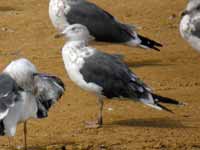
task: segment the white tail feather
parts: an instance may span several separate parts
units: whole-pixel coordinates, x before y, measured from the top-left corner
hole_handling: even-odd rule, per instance
[[[156,109],[159,110],[163,110],[163,109],[155,104],[146,104],[146,105]]]
[[[148,93],[147,98],[141,98],[140,101],[146,105],[156,109],[158,110],[162,110],[162,108],[156,105],[152,96],[150,93]]]

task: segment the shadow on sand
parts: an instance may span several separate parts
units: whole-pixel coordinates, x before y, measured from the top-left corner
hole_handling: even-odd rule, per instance
[[[165,64],[160,61],[162,60],[157,60],[153,59],[155,60],[151,60],[139,61],[125,61],[128,66],[131,67],[137,68],[138,67],[154,67],[152,66],[158,67],[162,67],[160,66],[164,67],[167,66],[165,67],[170,66],[174,64]]]
[[[141,127],[145,127],[160,128],[196,128],[194,127],[186,126],[181,123],[181,122],[177,120],[173,120],[168,118],[151,118],[149,119],[132,119],[116,121],[112,122],[111,124],[123,126]]]
[[[70,142],[68,143],[64,143],[60,144],[62,143],[55,144],[51,144],[38,146],[28,146],[28,150],[67,150],[70,145],[71,148],[71,146],[76,144],[74,142]],[[22,146],[22,150],[24,149]]]
[[[0,12],[4,12],[13,11],[18,11],[20,10],[13,7],[7,6],[0,6]]]

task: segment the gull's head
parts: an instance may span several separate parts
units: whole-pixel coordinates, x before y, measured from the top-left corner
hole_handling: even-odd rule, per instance
[[[88,31],[87,27],[83,26],[85,25],[78,24],[74,24],[72,25],[71,25],[64,29],[62,33],[61,32],[61,36],[65,36],[67,38],[71,41],[89,41],[94,40],[94,37],[90,35],[89,31]]]
[[[4,70],[3,73],[9,74],[17,83],[20,86],[25,89],[31,90],[32,88],[33,78],[33,74],[37,72],[37,70],[35,66],[28,60],[24,58],[20,58],[20,59],[15,60],[10,63]]]
[[[188,3],[187,8],[185,8],[189,11],[190,11],[197,8],[198,6],[199,8],[200,2],[199,0],[189,0]]]
[[[195,11],[199,11],[200,9],[200,0],[188,0],[188,2],[187,6],[185,10],[182,14],[182,16],[189,14]]]

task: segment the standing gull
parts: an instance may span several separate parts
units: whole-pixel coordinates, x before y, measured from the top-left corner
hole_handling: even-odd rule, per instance
[[[89,41],[93,39],[86,27],[79,24],[75,24],[68,27],[61,33],[69,39],[62,49],[62,55],[65,67],[70,78],[74,82],[79,86],[85,90],[92,92],[96,94],[98,98],[99,110],[99,116],[97,122],[88,123],[88,127],[100,127],[103,123],[102,117],[103,101],[104,97],[110,98],[127,98],[133,101],[136,101],[152,107],[159,110],[171,111],[159,103],[166,103],[178,105],[182,104],[174,100],[169,98],[163,97],[153,93],[149,87],[138,78],[118,56],[114,55],[107,54],[99,51],[91,47],[87,46]]]
[[[198,51],[200,52],[200,0],[189,0],[188,4],[185,11],[183,11],[182,16],[182,18],[180,24],[180,32],[182,37],[194,48]]]
[[[62,81],[58,77],[45,74],[38,73],[35,66],[31,62],[26,59],[22,58],[11,62],[4,70],[0,75],[0,135],[2,136],[7,135],[8,137],[12,137],[15,135],[17,126],[20,122],[24,122],[24,127],[25,149],[27,149],[27,120],[33,118],[44,118],[48,116],[48,111],[51,106],[58,100],[59,100],[62,95],[64,91],[64,85]]]
[[[97,41],[117,43],[119,43],[127,45],[133,47],[137,46],[142,48],[149,49],[159,50],[159,47],[163,46],[160,43],[156,42],[136,33],[135,28],[133,26],[122,23],[115,18],[110,14],[104,10],[92,3],[85,0],[50,0],[49,9],[49,15],[52,22],[55,28],[60,32],[61,32],[67,27],[72,24],[81,24],[87,27],[90,32],[92,36],[94,36]]]

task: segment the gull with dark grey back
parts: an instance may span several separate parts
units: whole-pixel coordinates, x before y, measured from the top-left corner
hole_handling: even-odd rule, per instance
[[[70,25],[75,24],[81,24],[87,27],[90,32],[91,35],[94,36],[96,41],[116,43],[123,44],[133,47],[140,47],[146,49],[151,49],[159,51],[159,47],[162,47],[162,44],[159,43],[146,37],[136,33],[136,27],[131,25],[126,24],[119,21],[109,13],[96,5],[93,3],[89,2],[85,0],[50,0],[49,7],[49,13],[50,19],[55,28],[60,32],[61,32],[67,27]]]
[[[113,98],[128,99],[133,101],[140,102],[144,104],[159,110],[165,110],[171,112],[173,112],[160,103],[166,103],[178,105],[182,105],[182,103],[172,99],[155,94],[145,83],[138,78],[118,56],[105,53],[97,50],[89,46],[88,45],[91,40],[94,39],[90,34],[88,30],[85,26],[79,24],[75,24],[68,27],[63,31],[62,35],[66,37],[70,41],[66,42],[66,43],[62,49],[62,54],[65,67],[68,74],[71,80],[83,89],[90,92],[94,93],[98,96],[99,112],[98,121],[92,122],[88,122],[87,127],[95,128],[102,126],[103,122],[102,115],[103,105],[103,101],[105,97],[109,98],[109,99]]]

